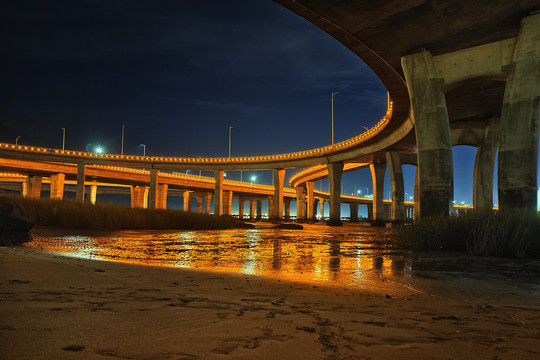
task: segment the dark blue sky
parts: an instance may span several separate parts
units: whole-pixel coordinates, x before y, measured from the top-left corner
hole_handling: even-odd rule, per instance
[[[335,98],[335,141],[352,137],[373,125],[384,115],[386,108],[386,89],[370,69],[344,46],[307,21],[272,1],[204,1],[198,0],[164,1],[96,0],[62,1],[18,0],[0,2],[1,43],[0,52],[0,77],[2,92],[0,99],[0,141],[13,143],[19,135],[19,143],[56,148],[62,147],[62,127],[66,128],[66,148],[80,150],[100,144],[109,152],[120,153],[121,129],[125,125],[125,154],[142,154],[141,143],[145,144],[147,155],[228,156],[228,127],[233,126],[232,156],[288,152],[327,145],[331,140],[331,91],[342,91]],[[456,169],[456,201],[472,201],[471,177],[474,158],[472,148],[458,153],[460,168]],[[370,175],[368,170],[344,176],[345,193],[361,187],[372,189]],[[411,169],[406,170],[406,191],[412,195]],[[270,182],[270,175],[260,173],[260,182]]]

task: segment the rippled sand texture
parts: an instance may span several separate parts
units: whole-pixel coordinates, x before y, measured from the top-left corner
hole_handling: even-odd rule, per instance
[[[304,232],[268,229],[170,233],[124,232],[110,234],[90,233],[79,235],[41,230],[34,234],[34,241],[25,247],[0,249],[0,358],[15,359],[115,359],[449,359],[536,359],[540,357],[540,328],[539,263],[535,261],[517,262],[508,260],[469,258],[452,254],[415,256],[392,250],[387,241],[388,231],[359,226],[350,226],[338,229],[310,225]]]

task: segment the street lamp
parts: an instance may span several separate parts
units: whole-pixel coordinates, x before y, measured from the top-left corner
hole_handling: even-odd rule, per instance
[[[63,131],[63,137],[62,150],[65,150],[65,133],[66,129],[62,127],[59,128]]]
[[[251,185],[254,183],[252,182],[256,180],[256,176],[251,176],[250,181],[251,179]]]
[[[18,145],[18,139],[22,136],[18,136],[16,139],[16,143],[14,144]]]
[[[360,198],[361,192],[361,190],[357,190],[357,194]]]
[[[146,156],[146,148],[145,144],[141,144],[139,145],[143,147],[143,156]]]
[[[231,157],[231,131],[233,127],[234,126],[229,126],[229,149],[228,156],[230,160]]]
[[[121,151],[121,155],[123,155],[124,149],[124,131],[125,125],[122,125],[122,136]]]
[[[340,93],[339,91],[337,92],[332,92],[331,110],[332,126],[332,145],[334,145],[334,96]]]

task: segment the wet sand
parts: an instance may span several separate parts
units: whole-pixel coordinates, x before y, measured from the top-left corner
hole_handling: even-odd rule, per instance
[[[537,291],[512,281],[475,281],[469,277],[451,280],[433,273],[406,284],[380,275],[378,282],[365,287],[329,282],[319,284],[244,274],[221,273],[204,270],[137,265],[64,256],[29,247],[0,247],[0,358],[7,359],[391,359],[540,359],[540,298]]]

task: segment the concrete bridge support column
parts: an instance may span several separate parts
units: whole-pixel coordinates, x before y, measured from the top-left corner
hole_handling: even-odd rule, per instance
[[[57,199],[62,200],[63,198],[64,189],[65,175],[64,173],[57,173],[59,174],[54,174],[50,176],[50,198],[53,199]]]
[[[159,194],[158,200],[158,204],[157,208],[161,209],[165,209],[168,207],[167,206],[168,184],[160,184],[158,188],[158,196]]]
[[[250,220],[254,220],[255,218],[255,199],[250,199]]]
[[[240,220],[243,220],[244,214],[244,203],[245,199],[244,198],[240,198],[238,199],[239,203],[239,213],[238,215]]]
[[[283,186],[284,182],[285,170],[283,169],[273,169],[274,185],[274,205],[271,213],[269,209],[269,218],[279,220],[283,219]]]
[[[42,177],[38,176],[30,176],[32,177],[27,177],[25,181],[26,187],[26,195],[24,195],[24,184],[23,187],[23,196],[27,197],[31,199],[39,199],[40,197],[41,191]]]
[[[477,148],[475,163],[473,182],[473,205],[475,210],[489,210],[493,208],[493,175],[499,135],[500,118],[496,117],[490,119],[484,132],[484,138],[481,146]]]
[[[196,212],[200,214],[202,213],[202,204],[203,196],[201,194],[197,194],[195,195],[196,199]]]
[[[233,192],[229,190],[230,191],[224,191],[223,194],[223,214],[226,215],[232,215],[232,206]]]
[[[393,222],[402,222],[405,217],[404,192],[404,186],[402,166],[400,155],[398,151],[390,151],[386,153],[387,163],[388,163],[391,182],[392,197],[391,212],[390,220]]]
[[[369,221],[373,221],[374,220],[373,213],[373,205],[371,204],[366,204],[367,206],[367,217]]]
[[[89,199],[90,203],[94,205],[96,204],[97,196],[97,185],[94,184],[90,186],[90,194]]]
[[[222,170],[217,170],[219,171],[214,171],[215,182],[214,197],[214,215],[222,215],[223,199],[223,183],[224,171]]]
[[[286,221],[290,220],[290,204],[291,200],[288,198],[284,200],[285,214],[285,219]]]
[[[305,220],[305,204],[306,190],[304,186],[298,186],[297,188],[296,186],[297,204],[297,220]]]
[[[85,182],[85,165],[80,163],[78,164],[77,165],[77,173],[76,194],[76,201],[83,202],[84,202]]]
[[[269,219],[277,220],[279,218],[275,216],[275,206],[276,204],[274,202],[275,196],[268,196],[268,213]]]
[[[358,212],[359,204],[357,203],[350,203],[350,221],[353,222],[358,222]]]
[[[256,220],[259,221],[262,219],[262,201],[261,199],[257,199],[256,202]]]
[[[436,69],[432,55],[428,51],[425,50],[405,56],[401,60],[412,105],[417,147],[419,187],[419,196],[414,199],[419,203],[418,212],[419,217],[442,215],[448,215],[453,197],[453,191],[452,146],[450,136],[449,122],[444,91],[444,80],[439,78]]]
[[[341,226],[342,224],[340,219],[341,183],[341,178],[343,170],[344,164],[339,162],[336,162],[327,164],[328,170],[329,183],[330,193],[330,216],[329,220],[327,224],[331,226]]]
[[[525,209],[530,212],[536,212],[537,202],[537,175],[538,143],[540,124],[540,14],[536,14],[523,19],[515,47],[506,87],[501,118],[498,161],[498,202],[500,211],[506,211],[514,209]]]
[[[318,206],[320,203],[322,208],[322,203],[321,198],[314,198],[313,209],[313,220],[316,221],[317,221],[318,210]]]
[[[214,194],[210,193],[206,193],[205,196],[205,209],[204,213],[206,214],[210,214],[211,203],[212,195]]]
[[[314,209],[315,205],[314,200],[314,182],[310,181],[306,182],[307,198],[307,219],[312,221],[315,217],[314,213],[317,211]]]
[[[142,208],[144,207],[144,203],[145,191],[146,187],[144,186],[131,186],[131,207],[134,208]]]
[[[191,206],[190,201],[191,192],[189,191],[184,191],[183,194],[183,210],[187,212],[190,211]]]
[[[159,170],[157,169],[150,169],[150,180],[149,201],[149,208],[151,209],[155,209],[159,207],[158,203],[157,203],[159,198],[158,195],[158,180]]]
[[[373,186],[373,222],[383,222],[387,219],[385,218],[384,203],[384,177],[386,169],[386,163],[378,163],[376,164],[371,164],[370,168],[372,176]]]

